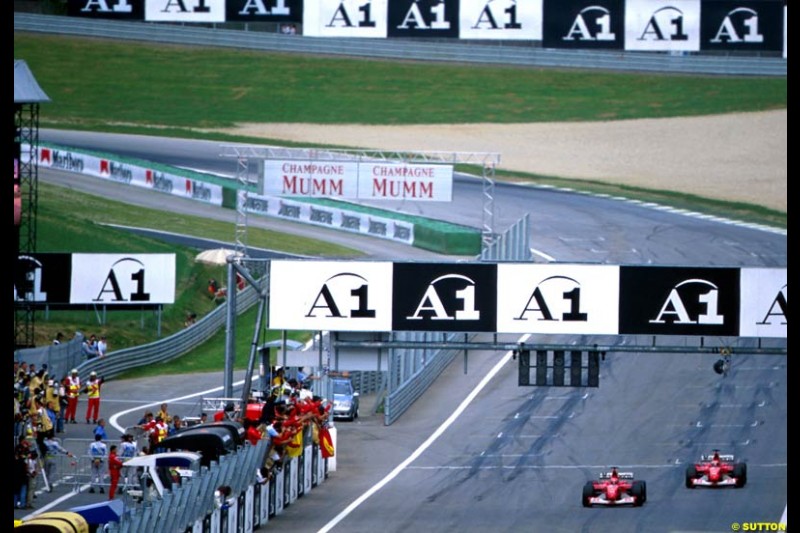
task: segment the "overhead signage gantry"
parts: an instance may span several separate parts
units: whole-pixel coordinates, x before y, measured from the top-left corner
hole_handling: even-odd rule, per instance
[[[494,180],[496,168],[500,161],[500,154],[489,152],[405,151],[266,147],[243,145],[222,145],[220,155],[237,159],[236,178],[240,185],[237,207],[236,242],[238,252],[246,252],[247,198],[277,196],[360,200],[398,200],[451,202],[452,198],[452,184],[456,165],[472,165],[480,168],[483,188],[482,237],[484,245],[490,245],[494,237]]]

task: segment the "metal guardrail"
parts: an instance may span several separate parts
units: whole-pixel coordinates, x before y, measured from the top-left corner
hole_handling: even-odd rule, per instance
[[[183,355],[204,343],[225,326],[227,305],[221,305],[194,324],[166,338],[147,344],[109,353],[104,359],[92,359],[81,364],[78,368],[81,375],[94,371],[108,379],[138,367],[158,363],[166,362]],[[236,315],[242,314],[258,302],[258,293],[253,287],[248,286],[237,294],[236,303]]]
[[[82,380],[86,379],[92,370],[106,379],[115,377],[128,371],[142,366],[170,361],[187,353],[204,343],[225,326],[227,306],[222,304],[192,325],[165,338],[140,346],[109,352],[106,357],[82,361],[81,348],[82,335],[78,333],[75,339],[56,347],[49,346],[18,350],[14,353],[17,361],[37,362],[39,368],[43,362],[48,363],[50,374],[63,377],[71,367],[77,368]],[[258,292],[250,285],[236,294],[237,315],[242,314],[258,302]]]
[[[43,368],[43,365],[47,365],[48,375],[57,378],[62,378],[68,375],[71,369],[79,366],[83,359],[81,348],[84,337],[81,332],[76,332],[73,338],[58,345],[50,345],[33,348],[28,348],[16,350],[14,356],[15,360],[19,362],[24,361],[30,364],[35,364],[37,368]]]
[[[305,444],[303,454],[287,462],[282,470],[266,484],[257,483],[256,472],[264,462],[269,446],[269,440],[263,439],[254,446],[247,443],[234,454],[222,456],[208,467],[201,468],[199,475],[183,480],[180,485],[174,485],[160,498],[154,498],[139,502],[127,501],[124,512],[119,522],[111,522],[106,525],[106,531],[113,533],[137,533],[142,531],[177,532],[208,530],[203,527],[204,522],[214,531],[251,531],[256,527],[266,524],[270,517],[281,513],[283,508],[323,482],[327,474],[327,464],[316,444]],[[216,507],[214,499],[215,488],[225,485],[231,487],[230,508],[220,509]]]
[[[481,252],[480,261],[495,261],[499,260],[508,261],[529,262],[532,258],[531,250],[529,246],[530,240],[530,213],[525,213],[525,215],[506,230],[495,238],[488,246],[484,246]]]
[[[395,421],[423,394],[450,363],[459,351],[455,350],[435,348],[431,349],[417,348],[398,348],[392,350],[389,374],[390,391],[384,401],[384,425],[390,425]],[[433,332],[397,332],[394,340],[417,342],[421,346],[428,342],[439,341],[445,342],[452,341],[461,334],[455,333],[446,334]]]
[[[385,378],[385,372],[375,371],[350,371],[349,374],[355,390],[362,394],[366,394],[383,391],[386,387]]]
[[[108,523],[108,531],[125,532],[152,531],[172,531],[179,532],[189,530],[194,522],[211,513],[214,508],[214,490],[221,485],[231,486],[232,495],[238,495],[250,484],[254,482],[256,470],[262,463],[268,448],[268,440],[262,440],[255,446],[245,445],[232,455],[220,456],[219,461],[201,469],[200,475],[183,481],[180,486],[173,485],[162,498],[148,499],[139,503],[129,502],[119,523]]]
[[[460,41],[305,37],[300,35],[287,36],[277,33],[246,31],[211,27],[119,21],[23,13],[14,13],[14,30],[55,34],[161,43],[223,47],[280,52],[426,61],[543,67],[559,67],[671,73],[770,76],[787,76],[787,59],[780,57],[698,54],[676,55],[658,52],[639,52],[549,49],[534,45],[539,43],[510,44],[502,42],[483,44]]]

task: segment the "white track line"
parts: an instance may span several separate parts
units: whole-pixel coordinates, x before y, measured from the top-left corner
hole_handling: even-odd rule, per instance
[[[489,382],[512,357],[512,352],[508,351],[501,359],[484,377],[443,424],[436,429],[427,440],[420,445],[413,453],[386,476],[356,499],[340,513],[320,529],[318,533],[324,533],[329,531],[345,518],[370,497],[396,477],[424,452],[428,448],[448,429]],[[524,342],[531,336],[526,334],[518,342]]]

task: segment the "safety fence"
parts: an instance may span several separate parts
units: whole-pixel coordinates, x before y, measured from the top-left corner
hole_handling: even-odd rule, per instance
[[[182,480],[179,486],[175,484],[160,498],[146,498],[141,502],[127,505],[120,522],[107,524],[107,531],[114,533],[132,533],[144,531],[170,531],[199,533],[225,531],[232,533],[248,531],[265,524],[273,517],[324,481],[327,475],[327,460],[323,458],[318,445],[311,443],[305,445],[301,455],[290,460],[269,480],[258,480],[257,472],[264,462],[269,446],[268,441],[262,440],[256,445],[245,444],[234,454],[221,456],[219,462],[202,468],[199,475]],[[215,489],[221,486],[231,487],[231,493],[221,505],[215,501]]]
[[[106,531],[124,533],[147,531],[167,531],[200,533],[226,531],[231,533],[249,531],[264,524],[323,482],[328,476],[330,459],[323,458],[319,445],[313,441],[308,427],[304,434],[303,452],[298,456],[287,460],[282,468],[274,470],[274,475],[269,479],[259,478],[257,472],[265,463],[269,447],[269,439],[260,440],[256,445],[246,443],[233,454],[223,455],[207,467],[202,467],[198,474],[173,483],[162,496],[148,489],[133,467],[123,468],[116,495],[124,501],[124,512],[119,521],[106,524]],[[94,456],[84,454],[71,457],[62,454],[46,457],[41,464],[45,472],[38,484],[38,488],[52,491],[63,487],[72,492],[81,492],[90,488],[107,494],[110,488],[107,464],[104,459],[98,467],[101,476],[95,478],[98,470],[93,471]],[[90,439],[64,439],[64,446],[68,449],[88,448]],[[231,493],[222,506],[214,497],[215,490],[221,486],[231,487]],[[331,428],[331,433],[335,440],[335,428]]]
[[[50,345],[33,348],[20,349],[15,352],[15,361],[35,364],[37,368],[46,368],[42,365],[47,365],[48,375],[56,379],[65,377],[71,369],[79,366],[83,361],[84,357],[80,351],[84,336],[81,332],[76,332],[74,337],[57,345]]]
[[[391,352],[389,376],[390,387],[384,403],[384,425],[390,425],[395,421],[423,394],[450,363],[458,352],[454,350],[394,348]],[[438,341],[442,342],[454,340],[460,334],[454,333],[420,332],[398,332],[394,334],[394,340],[420,342],[420,343]]]
[[[37,484],[40,489],[50,492],[60,488],[65,488],[69,491],[80,492],[84,486],[92,484],[98,489],[106,490],[110,485],[107,470],[107,464],[104,459],[97,466],[99,470],[93,471],[93,463],[96,458],[88,453],[89,446],[95,439],[65,438],[55,440],[72,454],[70,455],[59,453],[47,453],[40,457],[39,467],[43,477]],[[97,476],[94,480],[93,475]]]
[[[43,363],[48,364],[48,374],[55,376],[65,376],[71,367],[78,368],[81,380],[86,380],[91,370],[108,380],[138,367],[170,361],[187,353],[207,341],[226,324],[227,305],[221,305],[190,326],[169,336],[147,344],[110,352],[103,358],[84,359],[81,353],[81,341],[83,336],[79,331],[70,342],[55,347],[49,346],[17,350],[14,358],[18,361],[35,362],[40,369]],[[253,287],[248,286],[236,294],[236,314],[240,315],[252,307],[258,300],[259,294]]]

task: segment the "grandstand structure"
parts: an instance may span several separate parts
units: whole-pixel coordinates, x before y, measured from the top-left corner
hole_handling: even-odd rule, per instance
[[[35,311],[32,302],[28,300],[22,287],[26,285],[26,274],[19,266],[19,257],[36,251],[36,222],[38,198],[38,164],[39,114],[40,104],[51,101],[39,85],[30,69],[25,61],[14,59],[14,132],[13,151],[15,167],[14,179],[15,225],[12,240],[13,258],[12,278],[14,285],[14,349],[34,346]]]

